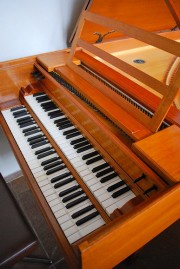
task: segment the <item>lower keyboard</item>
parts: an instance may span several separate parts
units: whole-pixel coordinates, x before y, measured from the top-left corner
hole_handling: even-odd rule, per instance
[[[73,243],[95,230],[104,225],[105,223],[103,219],[79,185],[76,180],[61,159],[32,117],[24,106],[20,106],[8,110],[2,111],[3,116],[11,131],[36,181],[46,200],[65,235],[69,243]]]

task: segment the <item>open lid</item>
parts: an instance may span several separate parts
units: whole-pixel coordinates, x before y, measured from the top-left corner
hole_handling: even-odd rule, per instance
[[[132,0],[128,1],[124,0],[119,1],[115,0],[87,0],[84,6],[84,10],[87,10],[96,14],[115,19],[134,26],[153,32],[161,32],[172,29],[180,25],[178,14],[180,14],[180,0],[166,0],[168,1],[160,0],[150,0],[152,1],[144,0]],[[124,37],[124,34],[116,31],[111,31],[106,27],[98,24],[91,21],[86,21],[83,30],[81,34],[82,39],[89,42],[94,43],[110,40],[121,37]],[[70,38],[69,42],[71,43],[73,39],[76,32],[79,20]]]

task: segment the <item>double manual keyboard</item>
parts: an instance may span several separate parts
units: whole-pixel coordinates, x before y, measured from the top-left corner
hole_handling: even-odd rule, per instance
[[[23,105],[9,110],[1,111],[19,147],[36,181],[60,226],[69,242],[72,243],[95,230],[104,225],[105,223],[101,216],[75,179],[62,160],[27,110]]]
[[[135,195],[125,183],[113,169],[93,147],[92,145],[79,130],[63,112],[44,92],[24,97],[26,101],[59,147],[84,182],[109,216],[116,208],[120,208],[128,201],[135,197]]]

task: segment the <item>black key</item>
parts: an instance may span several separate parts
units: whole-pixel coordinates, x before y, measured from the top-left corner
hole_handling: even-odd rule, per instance
[[[25,112],[27,112],[27,110],[25,109],[21,109],[21,110],[16,111],[13,113],[13,117],[14,116],[21,114]]]
[[[43,108],[45,108],[49,106],[54,105],[54,104],[50,99],[49,101],[41,104],[39,105]]]
[[[70,144],[73,145],[77,144],[81,142],[86,141],[86,138],[84,137],[77,139],[71,141]]]
[[[78,130],[77,132],[75,132],[71,134],[66,135],[66,139],[71,139],[69,138],[75,137],[81,134]]]
[[[21,131],[24,133],[37,129],[38,129],[40,128],[36,126],[32,126],[34,127],[27,128]]]
[[[54,102],[52,100],[48,99],[49,100],[41,104],[41,106],[43,109],[47,108],[51,106],[56,106]]]
[[[90,214],[89,215],[84,217],[84,218],[81,219],[76,222],[76,225],[79,226],[88,221],[99,215],[99,212],[97,211],[95,212],[94,212]]]
[[[21,110],[25,107],[23,106],[17,106],[19,107],[14,107],[9,110],[12,112],[17,111],[20,110]]]
[[[77,153],[80,153],[92,148],[94,147],[92,145],[88,145],[86,146],[85,146],[81,148],[77,149]]]
[[[71,173],[69,172],[65,172],[67,173],[62,174],[51,179],[51,183],[54,183],[67,177],[71,175]]]
[[[51,106],[44,109],[45,112],[50,112],[58,107],[54,106],[53,107]]]
[[[60,123],[61,122],[68,121],[69,123],[69,120],[64,116],[65,117],[55,120],[54,119],[54,124]]]
[[[73,177],[70,177],[66,179],[55,184],[54,187],[55,189],[63,186],[75,180]]]
[[[69,123],[59,126],[59,130],[63,130],[68,128],[74,125],[72,123]]]
[[[22,128],[33,125],[36,123],[33,121],[31,121],[20,125],[19,127]]]
[[[45,171],[58,166],[64,163],[61,161],[56,161],[58,162],[54,162],[49,164],[43,167],[45,168],[43,168]]]
[[[34,97],[40,96],[45,94],[43,93],[45,92],[36,92],[38,93],[34,93],[33,96]],[[38,71],[38,73],[39,73],[39,72]]]
[[[48,96],[39,96],[41,97],[37,97],[36,100],[39,104],[40,103],[45,102],[50,100]]]
[[[50,116],[50,119],[54,119],[62,115],[60,113],[56,113],[56,114]]]
[[[27,122],[32,122],[33,120],[34,119],[30,117],[29,119],[25,119],[25,117],[23,118],[17,119],[17,121],[20,120],[22,121],[17,122],[19,126],[22,124],[23,124]]]
[[[28,116],[26,117],[22,117],[24,118],[17,119],[17,123],[25,121],[29,119],[32,119],[32,117]]]
[[[92,205],[90,205],[72,214],[71,217],[74,219],[89,211],[93,209],[95,207]]]
[[[20,114],[14,116],[14,118],[19,118],[26,115],[29,115],[29,112],[24,112]]]
[[[73,186],[65,190],[60,192],[59,195],[61,197],[62,197],[80,188],[80,186],[78,185],[74,185],[76,186]]]
[[[25,109],[23,109],[18,111],[13,112],[13,116],[14,118],[19,117],[21,117],[30,113]]]
[[[42,149],[35,151],[35,155],[39,155],[40,154],[48,151],[52,149],[52,147],[48,146],[50,147],[46,147]]]
[[[117,176],[119,175],[115,172],[113,173],[102,178],[101,178],[100,182],[103,183],[104,183],[112,179]]]
[[[56,106],[52,101],[48,101],[46,102],[41,104],[40,106],[44,109],[51,107],[56,107]]]
[[[31,146],[32,149],[39,147],[48,143],[50,143],[46,140],[43,141],[38,143],[37,143]]]
[[[27,122],[23,124],[20,125],[19,128],[22,128],[36,124],[35,123],[35,121],[30,121],[32,122]]]
[[[89,165],[98,161],[102,159],[102,156],[99,155],[99,156],[93,158],[86,161],[86,164]]]
[[[66,167],[63,163],[63,165],[60,165],[51,169],[46,172],[47,175],[49,175],[61,170],[65,168]]]
[[[36,97],[36,101],[39,103],[50,100],[48,96],[39,96],[41,97]]]
[[[83,155],[82,158],[84,160],[86,160],[92,157],[99,155],[100,154],[96,151],[93,151],[93,152]]]
[[[61,126],[69,124],[70,122],[68,119],[64,118],[62,122],[61,119],[57,119],[60,120],[60,121],[56,123],[57,128],[58,127],[62,127]]]
[[[54,157],[50,159],[46,160],[41,163],[41,166],[44,166],[53,162],[59,159],[61,157],[57,156],[55,157]],[[46,153],[48,153],[47,151]]]
[[[85,146],[90,145],[88,141],[84,141],[84,142],[79,143],[73,146],[74,149],[78,149]]]
[[[108,163],[104,163],[102,164],[97,166],[92,169],[93,174],[94,173],[99,171],[107,167],[109,167],[109,164]]]
[[[46,115],[51,116],[52,116],[56,114],[58,114],[62,115],[62,113],[59,109],[51,112],[47,112],[49,113]]]
[[[48,102],[46,103],[41,104],[42,109],[47,112],[51,110],[53,110],[57,107],[49,102]]]
[[[112,196],[114,198],[116,198],[125,193],[129,191],[130,189],[130,187],[128,186],[125,187],[113,193]]]
[[[28,136],[36,133],[39,133],[41,131],[39,129],[35,129],[35,130],[28,132],[25,133],[24,136]]]
[[[36,139],[44,137],[44,135],[42,134],[37,135],[32,137],[29,137],[27,140],[28,142],[33,140]]]
[[[46,151],[46,152],[38,155],[37,158],[37,159],[41,159],[47,156],[51,155],[55,153],[55,150],[49,150],[51,151]]]
[[[86,200],[87,199],[89,198],[85,195],[86,196],[83,196],[73,201],[68,203],[66,206],[67,210],[68,209]]]
[[[77,128],[74,128],[63,132],[63,135],[66,135],[71,134],[78,131]]]
[[[107,188],[107,191],[110,192],[126,184],[125,183],[124,181],[119,181],[121,182],[118,182],[112,185]]]
[[[40,138],[29,141],[29,145],[34,145],[35,144],[43,141],[46,140],[46,137],[41,137],[43,138]]]
[[[83,194],[85,192],[82,190],[75,192],[67,196],[62,199],[62,202],[65,203],[73,199],[74,198],[75,198]]]
[[[46,113],[47,111],[48,113],[51,112],[55,112],[50,110],[54,110],[58,108],[57,107],[55,104],[50,104],[50,105],[43,107],[42,107]],[[48,112],[48,111],[49,111],[50,112]]]
[[[48,115],[49,117],[57,115],[60,116],[64,115],[63,114],[60,110],[55,110],[57,111],[52,111],[48,113]]]
[[[23,128],[27,126],[30,126],[36,123],[34,122],[36,121],[30,120],[27,121],[18,123],[19,127],[19,128]]]
[[[98,178],[103,176],[113,171],[114,171],[112,167],[110,167],[97,173],[96,176]]]

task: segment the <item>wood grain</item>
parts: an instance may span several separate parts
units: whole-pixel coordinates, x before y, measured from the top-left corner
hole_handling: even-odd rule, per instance
[[[75,55],[79,59],[80,59],[83,64],[88,67],[95,72],[95,73],[109,82],[113,85],[119,88],[131,98],[143,105],[151,111],[155,111],[159,104],[161,100],[161,98],[148,89],[139,85],[138,82],[133,81],[132,77],[127,77],[127,74],[122,74],[104,63],[101,62],[88,54],[81,50],[78,50]],[[176,124],[180,126],[180,112],[173,106],[172,106],[169,111],[166,118],[167,121]],[[109,89],[109,94],[111,95],[111,99],[114,94],[114,92]],[[149,66],[149,71],[150,73],[151,66]],[[167,71],[167,65],[166,67],[166,73]]]
[[[150,137],[133,144],[133,147],[136,153],[160,174],[168,180],[176,182],[180,182],[180,128],[175,125],[170,127],[151,136]]]
[[[146,0],[131,0],[127,2],[126,0],[116,1],[118,0],[106,0],[106,4],[103,0],[99,0],[97,1],[95,0],[90,2],[88,10],[97,14],[105,16],[110,18],[114,18],[122,21],[149,31],[163,31],[168,29],[172,29],[176,24],[176,23],[171,14],[171,13],[166,5],[164,0],[157,0],[159,1],[153,0],[150,1]],[[88,21],[86,21],[81,36],[82,39],[93,43],[97,40],[97,36],[92,33],[97,32],[104,34],[111,29]],[[111,40],[124,36],[122,33],[116,32],[105,37],[103,41]]]
[[[50,54],[45,54],[37,56],[36,60],[43,68],[49,72],[53,71],[56,67],[65,65],[69,56],[70,49],[65,49],[65,50],[54,52]],[[73,61],[75,64],[79,64],[79,60],[74,58]]]
[[[84,242],[80,246],[82,261],[82,269],[92,269],[95,263],[97,269],[107,269],[112,268],[127,257],[136,251],[153,238],[169,226],[174,222],[180,218],[180,185],[178,184],[163,193],[162,193],[157,197],[135,209],[134,212],[115,220],[112,226],[110,225],[100,232],[98,237],[92,239],[94,240]],[[107,259],[99,259],[103,256]]]

